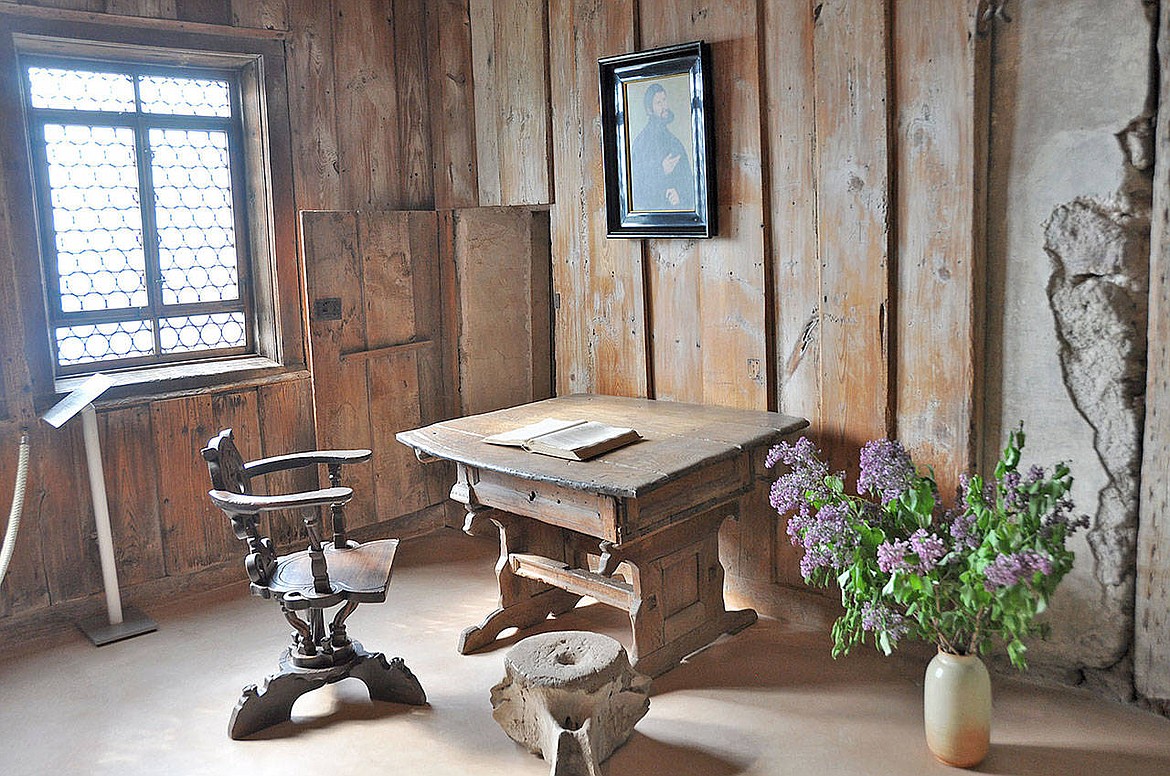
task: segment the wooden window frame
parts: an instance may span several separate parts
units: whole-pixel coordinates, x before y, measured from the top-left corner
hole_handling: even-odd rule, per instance
[[[122,19],[59,20],[0,13],[0,114],[8,113],[8,122],[0,121],[0,130],[8,130],[0,144],[0,159],[4,160],[6,189],[1,192],[9,212],[16,291],[21,301],[24,342],[35,399],[39,405],[79,384],[85,376],[59,376],[52,347],[41,262],[27,116],[24,109],[20,56],[53,56],[198,68],[229,69],[239,73],[242,114],[243,185],[246,229],[237,237],[247,240],[253,302],[254,353],[216,358],[192,356],[190,360],[110,371],[117,381],[112,396],[153,395],[258,379],[306,369],[306,348],[303,317],[303,295],[296,241],[296,217],[292,194],[292,163],[284,44],[279,36],[246,34],[232,29],[182,23],[173,25],[138,24]],[[40,303],[33,303],[33,282]]]

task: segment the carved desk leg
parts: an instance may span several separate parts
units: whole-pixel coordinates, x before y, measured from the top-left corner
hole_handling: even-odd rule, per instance
[[[631,656],[636,670],[653,677],[672,669],[682,658],[715,640],[721,633],[735,633],[754,623],[758,617],[753,609],[727,611],[723,595],[724,572],[718,555],[718,528],[729,513],[729,506],[723,505],[691,519],[677,523],[625,548],[627,559],[634,570],[634,596],[630,613],[634,642]]]
[[[563,558],[566,550],[560,530],[535,521],[479,506],[467,505],[471,521],[488,517],[497,527],[500,534],[500,556],[496,565],[499,594],[498,606],[480,625],[467,628],[461,633],[458,650],[462,655],[472,652],[493,642],[504,629],[511,627],[523,629],[543,621],[550,614],[556,615],[572,609],[582,597],[538,581],[524,578],[514,574],[508,556],[515,552],[532,552],[558,559]]]

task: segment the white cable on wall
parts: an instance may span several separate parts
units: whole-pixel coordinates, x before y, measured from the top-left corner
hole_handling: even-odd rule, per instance
[[[0,585],[5,578],[14,549],[17,534],[21,518],[27,481],[29,458],[29,436],[27,431],[22,431],[19,446],[18,463],[13,496],[7,528],[0,556]]]

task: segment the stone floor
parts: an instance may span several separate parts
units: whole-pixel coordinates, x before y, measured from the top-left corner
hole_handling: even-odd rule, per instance
[[[96,649],[78,632],[47,649],[6,654],[0,663],[0,774],[145,774],[175,776],[194,774],[367,774],[544,776],[549,766],[508,739],[492,720],[488,689],[501,678],[504,647],[464,657],[454,651],[459,630],[479,619],[494,603],[492,568],[496,544],[450,532],[402,543],[388,603],[363,607],[350,619],[352,633],[369,647],[403,657],[427,690],[430,705],[416,708],[371,702],[357,679],[327,687],[299,700],[293,720],[246,742],[226,737],[227,718],[241,688],[272,670],[288,629],[274,604],[248,597],[243,584],[183,604],[152,609],[159,631]],[[763,620],[736,636],[721,640],[654,682],[650,711],[628,743],[604,763],[609,775],[707,776],[804,774],[930,774],[954,771],[931,760],[921,730],[922,652],[905,652],[886,659],[868,649],[834,662],[825,634],[794,629],[774,620]],[[1170,720],[1073,691],[1034,686],[1015,678],[995,676],[992,753],[976,773],[1116,776],[1170,774]],[[628,642],[628,621],[622,613],[596,604],[580,607],[544,629],[596,629]]]

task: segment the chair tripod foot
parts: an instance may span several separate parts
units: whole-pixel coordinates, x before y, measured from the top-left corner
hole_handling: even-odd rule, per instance
[[[361,680],[366,684],[371,699],[375,700],[413,705],[422,705],[426,703],[426,695],[418,680],[399,657],[388,659],[381,653],[363,653],[359,654],[348,674]]]

